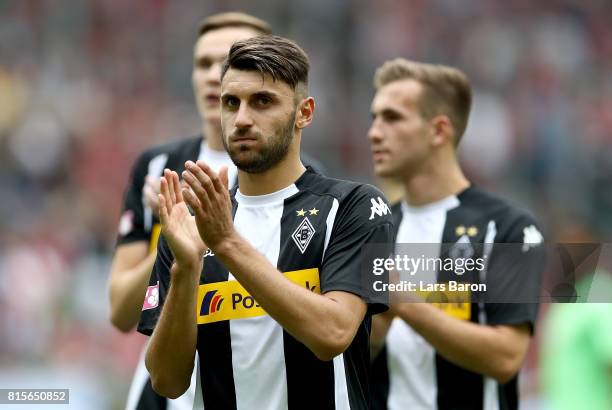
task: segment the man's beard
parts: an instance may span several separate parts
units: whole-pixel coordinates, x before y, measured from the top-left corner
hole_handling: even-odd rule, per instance
[[[296,109],[290,118],[282,129],[281,129],[271,137],[265,138],[259,133],[253,133],[247,130],[244,134],[249,133],[254,136],[263,147],[259,152],[247,146],[238,145],[231,148],[228,145],[227,139],[224,135],[223,142],[225,148],[234,164],[242,171],[249,173],[262,173],[267,171],[276,165],[285,158],[287,154],[292,141],[296,115]],[[237,135],[243,134],[238,131]],[[246,155],[243,154],[248,151]]]

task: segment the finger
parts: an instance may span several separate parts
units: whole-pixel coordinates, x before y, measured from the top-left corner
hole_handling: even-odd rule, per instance
[[[174,206],[177,202],[174,187],[174,181],[172,176],[172,172],[168,169],[164,169],[164,176],[168,184],[168,188],[169,198],[171,202],[171,206]]]
[[[183,202],[183,197],[181,193],[181,188],[178,174],[174,171],[172,171],[172,176],[174,188],[175,198],[176,196],[177,203],[179,203]]]
[[[223,184],[220,179],[218,174],[210,167],[203,161],[199,160],[196,164],[210,179],[216,192],[220,193],[225,191],[227,188],[223,186]]]
[[[206,190],[209,198],[213,198],[214,193],[215,189],[212,181],[208,174],[202,169],[202,167],[197,165],[191,161],[187,161],[186,165],[187,169],[197,180],[202,186],[202,188]],[[203,161],[198,161],[199,164],[203,164],[205,165]]]
[[[228,167],[224,166],[225,167],[222,167],[219,173],[219,178],[225,190],[228,190],[229,185],[228,176]]]
[[[165,209],[166,214],[170,214],[170,209],[172,206],[170,202],[170,198],[168,186],[168,183],[165,177],[162,177],[160,183],[160,194],[164,199],[163,206]],[[160,203],[160,208],[161,206],[161,201]],[[161,214],[161,209],[160,212]]]
[[[207,209],[208,204],[210,203],[210,199],[208,194],[206,190],[202,185],[198,179],[189,171],[184,171],[182,175],[184,180],[188,185],[191,191],[193,192],[194,196],[198,198],[203,208]]]
[[[183,189],[183,194],[185,201],[193,211],[196,217],[201,219],[205,214],[200,201],[192,191],[188,189]]]
[[[158,194],[159,204],[160,204],[159,209],[159,217],[162,227],[163,227],[167,226],[168,216],[168,214],[164,197],[162,194]]]

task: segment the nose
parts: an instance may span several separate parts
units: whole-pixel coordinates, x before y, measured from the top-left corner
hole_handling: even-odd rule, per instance
[[[370,143],[376,143],[380,142],[383,138],[383,136],[382,132],[380,128],[380,124],[378,123],[378,119],[374,118],[367,134]]]
[[[241,103],[237,111],[234,124],[238,130],[244,130],[249,128],[253,126],[253,121],[251,116],[249,110],[248,104],[243,104]]]
[[[207,71],[206,74],[206,82],[210,84],[216,85],[220,85],[221,79],[221,63],[222,62],[218,61],[213,63]]]

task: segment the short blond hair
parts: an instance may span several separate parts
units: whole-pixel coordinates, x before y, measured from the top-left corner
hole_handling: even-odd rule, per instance
[[[198,38],[209,31],[227,27],[244,27],[252,29],[260,35],[268,35],[272,33],[272,29],[270,24],[263,20],[248,14],[240,12],[225,12],[212,15],[205,18],[201,21],[198,27]]]
[[[455,142],[458,143],[466,128],[471,107],[472,93],[468,77],[460,70],[451,66],[429,64],[409,60],[402,58],[398,58],[386,62],[376,70],[374,78],[374,85],[377,90],[390,83],[407,79],[415,80],[423,86],[423,90],[419,103],[419,109],[425,118],[430,119],[438,115],[446,115],[451,121],[456,132]]]

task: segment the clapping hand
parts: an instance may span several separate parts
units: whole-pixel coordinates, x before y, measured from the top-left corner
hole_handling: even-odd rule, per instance
[[[164,174],[160,182],[159,207],[159,214],[162,232],[174,256],[176,267],[184,268],[188,270],[196,269],[201,264],[202,258],[207,249],[207,247],[198,232],[195,219],[190,213],[182,195],[178,174],[165,168]]]

